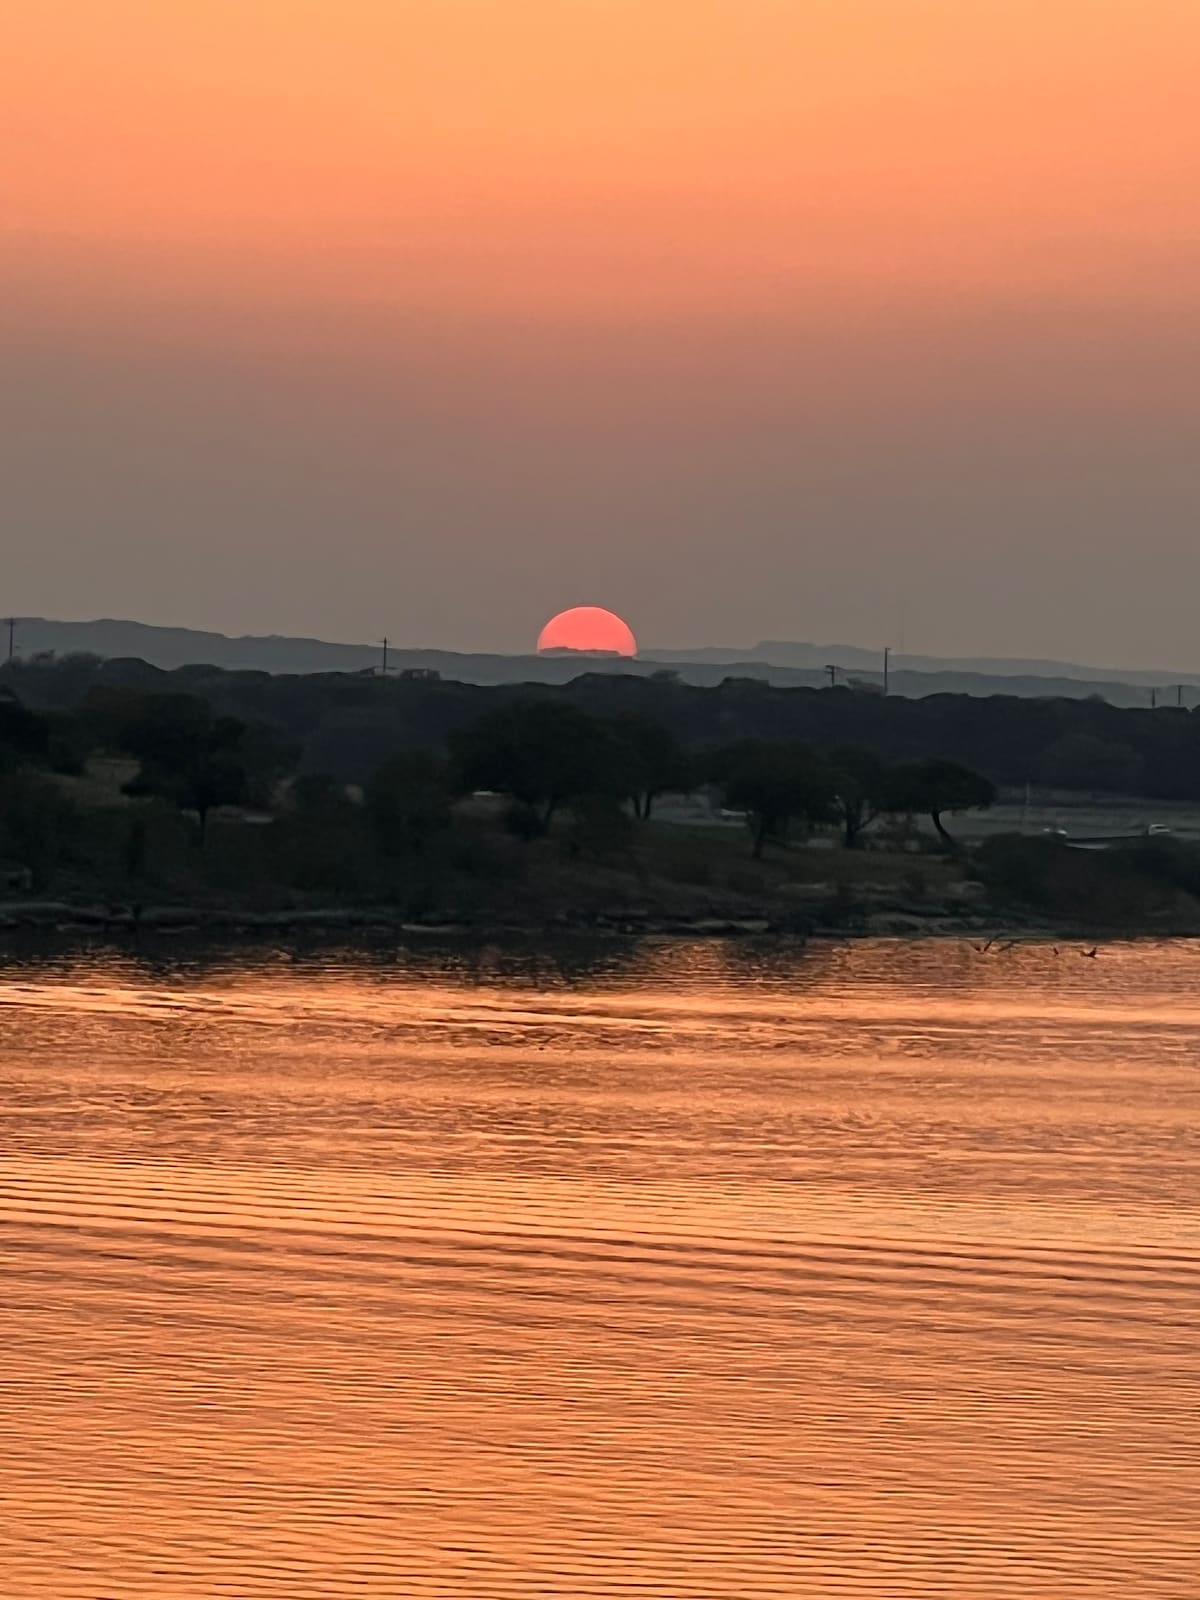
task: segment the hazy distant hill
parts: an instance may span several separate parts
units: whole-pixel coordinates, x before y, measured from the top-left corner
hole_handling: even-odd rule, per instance
[[[665,668],[696,685],[713,685],[730,676],[758,678],[778,686],[816,686],[827,682],[826,667],[832,663],[840,669],[839,681],[881,686],[881,653],[851,646],[767,640],[748,648],[648,649],[635,663],[610,656],[468,654],[434,650],[391,650],[388,657],[391,670],[428,669],[465,682],[492,684],[517,681],[563,683],[585,670],[646,675]],[[229,670],[292,674],[371,671],[381,665],[381,647],[277,636],[230,637],[217,633],[108,619],[72,623],[31,617],[20,621],[16,636],[17,654],[26,657],[47,650],[61,655],[83,651],[109,658],[139,657],[166,669],[206,663]],[[958,660],[892,655],[891,691],[916,698],[934,693],[1005,694],[1027,697],[1100,695],[1115,705],[1147,705],[1151,685],[1163,688],[1162,698],[1174,704],[1176,675],[1141,670],[1121,673],[1050,661]],[[1200,704],[1199,684],[1185,687],[1184,705]]]
[[[1048,659],[970,657],[944,658],[891,652],[891,670],[921,674],[957,674],[1006,678],[1067,679],[1172,686],[1179,681],[1179,674],[1159,670],[1102,668]],[[821,671],[831,664],[850,672],[881,673],[883,650],[846,645],[766,640],[749,647],[699,647],[692,649],[647,649],[646,654],[663,661],[712,662],[758,661],[780,666]]]
[[[85,652],[109,658],[139,657],[167,669],[202,663],[234,670],[263,670],[275,673],[361,670],[378,662],[380,654],[378,647],[332,643],[320,640],[274,636],[231,638],[219,633],[109,619],[75,622],[27,618],[19,620],[16,635],[17,653],[25,657],[47,650],[62,654]]]

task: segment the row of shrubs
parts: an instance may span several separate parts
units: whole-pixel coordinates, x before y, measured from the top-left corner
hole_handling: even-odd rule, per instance
[[[1056,835],[1033,838],[1000,834],[983,842],[972,855],[972,870],[987,886],[995,902],[1032,909],[1053,921],[1071,920],[1087,926],[1139,931],[1157,926],[1194,930],[1200,927],[1200,849],[1193,843],[1168,837],[1149,837],[1104,850],[1080,850]]]
[[[192,818],[202,847],[212,813],[232,806],[299,818],[309,827],[346,831],[361,808],[362,834],[382,856],[416,856],[449,826],[455,801],[483,790],[505,797],[509,830],[530,839],[545,835],[564,811],[615,833],[620,818],[648,821],[660,796],[708,788],[726,806],[746,814],[756,857],[771,843],[785,843],[795,827],[836,826],[847,848],[855,848],[878,817],[926,813],[945,844],[951,844],[943,814],[991,802],[993,789],[985,779],[958,764],[942,760],[890,768],[866,751],[846,748],[825,755],[797,743],[739,739],[715,749],[686,750],[663,726],[636,714],[593,716],[564,701],[535,698],[507,702],[451,736],[447,749],[401,749],[378,767],[357,798],[332,775],[302,770],[300,752],[267,727],[216,714],[202,697],[118,692],[89,701],[87,734],[67,738],[57,714],[38,715],[10,700],[0,702],[0,771],[39,769],[69,774],[87,768],[72,757],[85,741],[91,752],[124,756],[134,768],[123,789],[129,798],[170,806]],[[25,828],[18,800],[10,800],[9,837]],[[134,824],[130,859],[143,853]]]

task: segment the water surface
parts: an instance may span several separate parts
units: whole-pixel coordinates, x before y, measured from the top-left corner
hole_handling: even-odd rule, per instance
[[[977,952],[968,945],[876,943],[795,951],[651,942],[557,953],[462,948],[340,957],[252,952],[4,958],[0,970],[0,1593],[15,1600],[143,1600],[153,1597],[696,1597],[1189,1597],[1200,1591],[1200,946]]]

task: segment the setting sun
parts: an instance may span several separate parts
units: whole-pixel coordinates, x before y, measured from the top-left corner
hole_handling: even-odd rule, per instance
[[[637,655],[637,641],[631,629],[618,615],[604,608],[592,606],[578,606],[558,613],[542,629],[537,642],[537,651],[567,650],[613,654],[630,657]]]

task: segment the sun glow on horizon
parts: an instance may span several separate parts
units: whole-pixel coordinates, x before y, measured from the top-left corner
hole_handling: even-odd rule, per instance
[[[592,606],[579,606],[562,611],[549,620],[539,634],[536,648],[539,653],[562,650],[619,655],[625,657],[637,656],[637,641],[628,624],[616,614],[604,608]]]

